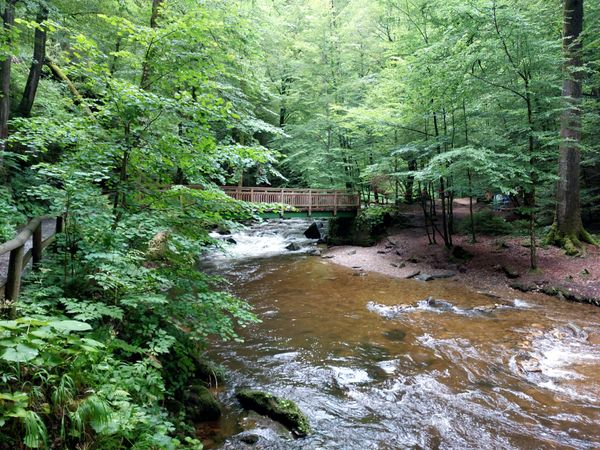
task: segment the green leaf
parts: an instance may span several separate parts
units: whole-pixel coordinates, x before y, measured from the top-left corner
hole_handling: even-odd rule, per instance
[[[35,358],[39,353],[37,349],[27,346],[23,344],[19,344],[14,348],[8,348],[2,356],[2,359],[13,362],[26,362],[31,360]]]
[[[16,330],[22,327],[24,325],[20,325],[17,321],[13,320],[0,320],[0,328],[4,328],[10,330]]]
[[[57,330],[64,331],[87,331],[92,330],[92,326],[87,323],[79,321],[71,320],[64,320],[58,321],[50,322],[50,326]]]

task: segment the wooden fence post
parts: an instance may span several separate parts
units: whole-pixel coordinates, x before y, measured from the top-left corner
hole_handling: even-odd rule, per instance
[[[32,239],[32,258],[33,260],[32,265],[34,270],[36,270],[38,266],[42,259],[42,222],[41,220],[33,232]]]
[[[21,245],[10,252],[9,264],[5,292],[5,298],[13,303],[10,310],[10,318],[16,317],[16,302],[19,296],[24,255],[24,246]]]
[[[337,214],[337,205],[338,207],[337,200],[337,191],[334,191],[334,208],[333,215],[336,216]]]
[[[312,215],[312,189],[309,189],[309,195],[308,215],[310,218]]]

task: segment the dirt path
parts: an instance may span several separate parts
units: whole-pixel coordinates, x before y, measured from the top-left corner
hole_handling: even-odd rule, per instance
[[[473,256],[470,260],[456,260],[442,244],[430,245],[420,218],[413,209],[412,228],[390,230],[387,237],[381,240],[376,246],[367,248],[348,246],[332,247],[324,255],[336,263],[364,272],[372,271],[399,278],[408,278],[416,276],[439,276],[456,280],[477,290],[503,295],[515,294],[511,286],[523,289],[538,290],[557,288],[563,291],[555,295],[568,297],[572,295],[590,299],[600,299],[600,248],[588,246],[584,257],[568,257],[559,249],[554,247],[538,248],[539,270],[530,272],[528,240],[524,237],[504,236],[477,236],[478,242],[472,245],[468,236],[453,236],[454,244],[461,247]],[[455,213],[458,218],[468,216],[468,207],[462,202],[455,205]]]

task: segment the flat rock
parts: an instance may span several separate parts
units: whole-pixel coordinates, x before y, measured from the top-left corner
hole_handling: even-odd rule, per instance
[[[417,277],[419,274],[420,276],[421,271],[417,269],[405,269],[401,275],[402,278],[409,279]]]
[[[435,279],[432,275],[426,273],[422,273],[418,272],[420,273],[411,278],[413,278],[417,280],[426,282],[431,281]]]
[[[432,278],[437,279],[442,279],[455,277],[457,273],[455,271],[449,270],[444,270],[431,275]]]

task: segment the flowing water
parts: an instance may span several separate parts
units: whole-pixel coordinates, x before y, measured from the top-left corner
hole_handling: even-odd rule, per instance
[[[600,308],[534,295],[493,299],[451,281],[424,282],[394,279],[371,273],[364,277],[322,258],[285,250],[285,245],[298,237],[292,232],[283,233],[281,223],[263,225],[233,236],[239,242],[228,255],[212,257],[210,265],[232,281],[232,290],[252,304],[262,322],[240,331],[246,342],[217,344],[210,354],[227,368],[232,376],[218,395],[228,407],[213,438],[217,447],[222,440],[247,428],[259,436],[261,448],[393,449],[398,448],[600,448]],[[309,418],[315,433],[307,438],[295,440],[253,416],[248,417],[236,406],[234,390],[240,386],[265,390],[296,401]],[[228,440],[226,448],[248,448],[238,441]],[[301,221],[285,225],[297,231],[305,225]]]

